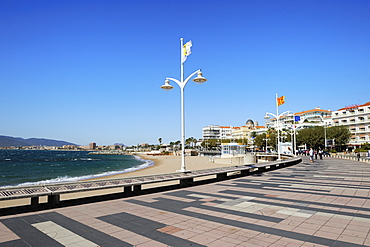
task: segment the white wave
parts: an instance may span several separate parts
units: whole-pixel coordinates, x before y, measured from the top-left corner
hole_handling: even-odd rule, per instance
[[[149,160],[145,160],[137,156],[134,156],[136,160],[140,161],[145,163],[132,167],[124,169],[125,170],[115,171],[110,171],[102,173],[97,174],[80,176],[76,177],[63,176],[51,179],[38,181],[36,182],[30,182],[22,183],[15,186],[24,186],[39,185],[43,186],[44,185],[58,183],[72,182],[90,179],[96,178],[100,178],[106,176],[114,175],[119,174],[126,173],[134,171],[143,169],[154,165],[154,161]],[[12,187],[14,186],[5,186],[1,187],[0,185],[0,188]]]

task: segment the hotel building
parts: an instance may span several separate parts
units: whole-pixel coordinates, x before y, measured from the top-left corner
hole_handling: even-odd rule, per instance
[[[259,127],[261,128],[261,126],[255,126],[254,120],[248,119],[245,125],[244,126],[236,127],[230,126],[208,125],[209,126],[203,128],[202,131],[202,138],[205,139],[249,139],[252,131]]]
[[[343,125],[348,127],[351,133],[350,140],[348,144],[350,146],[360,146],[360,145],[370,141],[370,101],[362,105],[354,105],[345,107],[333,112],[332,117],[333,121],[333,125],[336,126]]]
[[[300,127],[303,128],[318,126],[330,126],[332,125],[331,114],[332,116],[332,111],[328,110],[323,110],[319,108],[321,107],[317,107],[314,109],[300,112],[286,115],[279,119],[281,128],[288,128],[292,126],[294,124],[299,124]],[[272,128],[276,126],[276,118],[274,118],[266,121],[266,128]],[[299,117],[298,119],[295,117]]]

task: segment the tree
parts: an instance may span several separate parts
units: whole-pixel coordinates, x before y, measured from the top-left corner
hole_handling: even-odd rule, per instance
[[[302,145],[306,144],[310,147],[317,148],[325,148],[325,131],[324,127],[318,126],[319,127],[314,127],[303,129],[298,131],[297,140],[297,145]],[[326,129],[326,139],[335,139],[336,146],[345,145],[349,139],[351,134],[347,126],[335,126]]]
[[[202,147],[206,149],[216,149],[216,151],[219,146],[220,144],[220,139],[205,139],[201,144]]]
[[[187,138],[185,141],[185,145],[188,146],[190,146],[192,142],[192,139],[191,138]]]
[[[193,147],[195,147],[197,143],[197,139],[193,137],[191,137],[193,145]]]
[[[162,142],[162,138],[159,138],[158,141],[160,144],[161,146]]]
[[[324,129],[321,127],[310,127],[312,128],[307,128],[299,130],[297,136],[297,146],[307,144],[308,147],[318,148],[320,147],[324,147]]]
[[[276,146],[277,140],[277,133],[274,129],[270,129],[267,131],[267,135],[266,133],[258,135],[254,138],[254,145],[261,149],[265,149],[266,147],[266,138],[267,140],[267,146],[271,148],[276,149],[277,145]]]
[[[335,139],[335,145],[338,146],[346,145],[350,139],[351,133],[348,128],[348,127],[341,125],[343,126],[336,126],[328,128],[327,129],[327,139]]]

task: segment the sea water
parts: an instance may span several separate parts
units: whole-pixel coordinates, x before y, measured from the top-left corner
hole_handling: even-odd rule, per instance
[[[145,168],[154,164],[152,161],[144,160],[136,156],[126,155],[89,155],[89,151],[60,151],[38,150],[0,150],[0,187],[22,185],[22,186],[43,184],[63,182],[68,182],[94,178],[128,172]]]

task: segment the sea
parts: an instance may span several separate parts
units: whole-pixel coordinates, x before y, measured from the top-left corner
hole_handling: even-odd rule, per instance
[[[42,185],[53,183],[70,182],[129,172],[142,169],[153,165],[154,161],[144,160],[137,156],[127,155],[99,155],[91,154],[87,151],[61,151],[39,150],[0,150],[0,187],[17,186]]]

